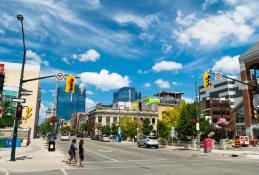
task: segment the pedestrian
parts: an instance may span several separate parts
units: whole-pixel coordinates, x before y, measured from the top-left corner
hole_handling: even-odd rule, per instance
[[[82,166],[82,162],[84,159],[84,147],[83,149],[84,142],[82,138],[79,143],[79,156],[78,167],[84,167]]]
[[[74,159],[77,163],[76,155],[76,151],[77,149],[75,145],[76,143],[76,139],[73,139],[69,149],[68,153],[70,157],[68,161],[69,166],[70,165],[72,160]]]

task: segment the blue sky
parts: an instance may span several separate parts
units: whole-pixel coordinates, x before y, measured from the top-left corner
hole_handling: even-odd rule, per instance
[[[242,54],[258,41],[259,13],[259,1],[255,0],[144,0],[125,0],[121,1],[113,0],[76,0],[72,1],[66,0],[61,1],[49,0],[40,1],[30,0],[11,0],[0,3],[0,61],[21,62],[22,58],[22,49],[20,25],[16,18],[17,13],[24,16],[24,24],[27,52],[27,62],[41,65],[41,76],[62,72],[70,74],[81,75],[81,79],[77,83],[84,82],[87,92],[87,106],[91,107],[96,102],[111,103],[112,99],[112,93],[118,88],[124,86],[133,86],[145,96],[152,95],[158,91],[165,89],[184,92],[187,99],[192,99],[195,95],[194,82],[202,83],[201,75],[205,71],[212,69],[228,75],[238,74],[239,70],[238,56]],[[53,100],[53,91],[55,87],[55,79],[41,80],[42,94],[42,113]]]

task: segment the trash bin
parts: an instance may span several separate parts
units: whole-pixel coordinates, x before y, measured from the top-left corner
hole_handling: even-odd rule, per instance
[[[0,138],[0,148],[5,148],[6,146],[6,139],[4,138]]]
[[[6,146],[7,148],[11,148],[13,144],[13,138],[8,138],[6,141]],[[21,147],[21,139],[17,138],[16,141],[16,147]]]
[[[203,145],[204,149],[204,153],[210,153],[212,148],[212,139],[208,137],[209,138],[204,139]]]
[[[49,140],[48,147],[48,151],[55,151],[55,140]]]

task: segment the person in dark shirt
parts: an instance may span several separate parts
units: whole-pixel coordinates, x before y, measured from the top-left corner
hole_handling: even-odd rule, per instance
[[[84,167],[82,166],[82,162],[84,159],[84,147],[83,149],[84,142],[82,138],[79,143],[79,156],[78,167]]]
[[[77,149],[75,145],[76,143],[76,139],[73,139],[69,149],[68,153],[70,157],[68,161],[69,166],[70,165],[72,160],[74,159],[77,163],[76,155],[76,151]]]

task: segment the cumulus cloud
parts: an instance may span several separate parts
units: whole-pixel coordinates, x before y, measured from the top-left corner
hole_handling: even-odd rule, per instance
[[[179,24],[179,28],[174,31],[174,33],[180,43],[191,46],[193,42],[197,42],[202,46],[214,46],[227,40],[234,41],[238,43],[243,43],[248,41],[255,31],[255,29],[259,24],[253,24],[252,21],[258,19],[259,12],[258,10],[259,6],[258,2],[254,1],[254,3],[241,4],[234,7],[234,10],[224,11],[220,11],[214,15],[208,15],[203,18],[189,15],[184,17],[182,13],[178,13],[175,22]]]
[[[46,112],[48,108],[49,108],[53,109],[54,105],[52,102],[46,101],[42,101],[40,105],[39,119],[39,123],[43,122],[45,120],[46,116]]]
[[[147,74],[149,72],[146,70],[139,69],[137,73],[140,74]]]
[[[89,90],[86,90],[85,93],[89,95],[93,95],[93,92]]]
[[[43,60],[37,53],[32,51],[33,50],[27,50],[26,52],[26,56],[28,60],[26,60],[26,63],[40,65],[49,66],[49,62],[47,61],[43,61]]]
[[[97,51],[93,49],[89,49],[89,50],[82,54],[79,54],[79,56],[73,55],[73,58],[78,59],[79,59],[80,62],[86,62],[90,61],[95,62],[99,59],[100,59],[100,55]]]
[[[100,0],[87,0],[88,6],[87,7],[94,10],[100,8],[101,5]]]
[[[156,63],[152,68],[152,70],[156,71],[154,72],[169,71],[175,71],[179,70],[183,68],[183,65],[181,63],[177,63],[172,61],[163,61]]]
[[[240,67],[238,57],[239,59],[239,55],[237,56],[232,56],[234,57],[228,56],[226,56],[222,57],[218,62],[217,60],[212,69],[212,70],[216,72],[220,72],[228,74],[235,74],[240,72]]]
[[[203,4],[202,5],[203,10],[205,10],[210,6],[214,4],[219,2],[219,0],[205,0]]]
[[[150,88],[151,86],[152,85],[148,82],[147,81],[144,85],[145,88]]]
[[[89,85],[93,85],[100,89],[104,91],[108,91],[113,89],[117,89],[122,87],[129,86],[130,81],[128,76],[123,76],[117,73],[109,73],[109,71],[104,69],[99,72],[100,73],[92,72],[87,72],[81,73],[81,81],[86,84]]]
[[[91,100],[93,99],[86,98],[85,101],[85,107],[87,111],[88,111],[94,108],[96,105],[95,101]]]
[[[155,83],[158,87],[162,89],[166,89],[170,88],[170,83],[167,81],[160,79],[159,79],[155,81]]]
[[[149,15],[144,17],[140,17],[136,15],[132,14],[121,13],[116,15],[113,18],[113,20],[120,24],[125,24],[132,23],[143,29],[147,28],[148,27],[153,23],[158,20],[157,16],[153,15]]]
[[[194,99],[193,98],[183,97],[183,100],[187,103],[193,103],[194,101]]]

